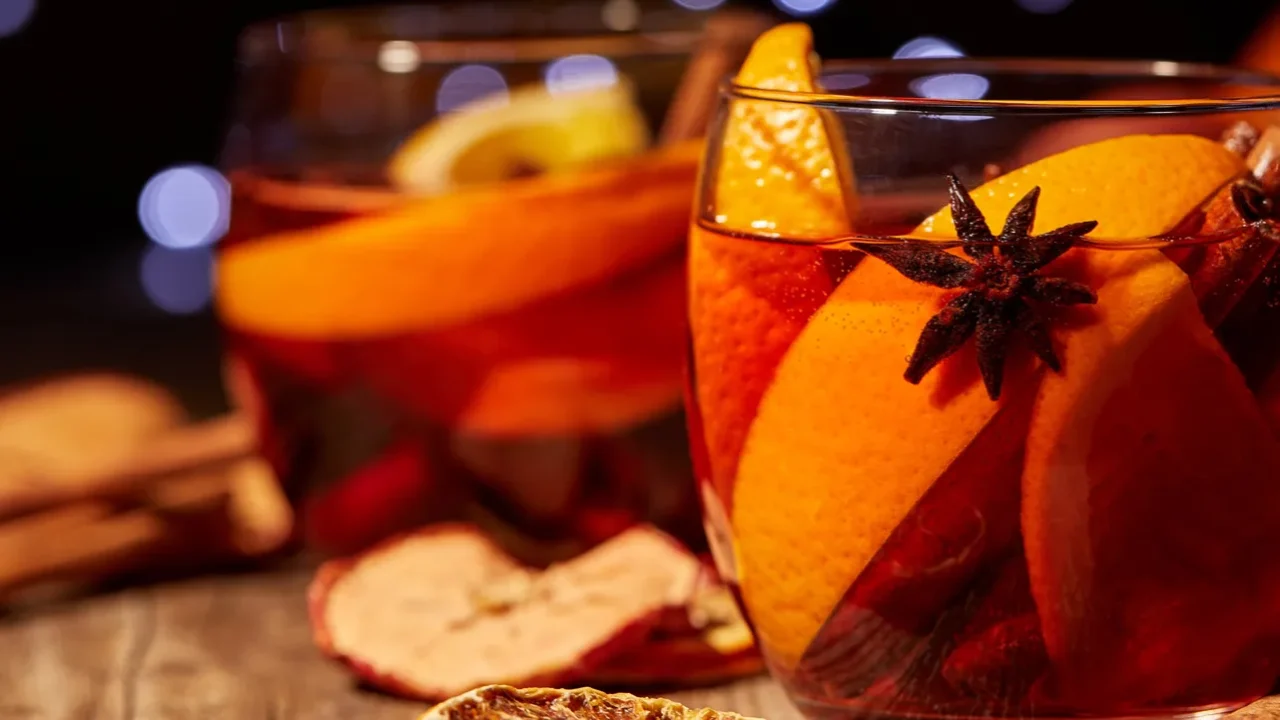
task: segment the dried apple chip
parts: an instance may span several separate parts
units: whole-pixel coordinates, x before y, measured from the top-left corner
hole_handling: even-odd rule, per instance
[[[645,525],[633,528],[577,558],[540,572],[521,566],[468,525],[437,526],[390,541],[350,561],[324,565],[311,588],[311,619],[318,644],[374,686],[404,696],[436,700],[494,682],[516,685],[562,684],[580,679],[613,656],[642,644],[670,607],[683,605],[693,592],[701,567],[699,560],[666,535]]]

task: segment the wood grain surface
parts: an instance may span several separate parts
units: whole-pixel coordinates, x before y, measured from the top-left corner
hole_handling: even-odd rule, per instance
[[[204,578],[126,590],[35,609],[0,618],[0,720],[184,720],[223,718],[238,720],[412,720],[427,706],[385,697],[356,688],[350,675],[314,650],[306,623],[304,597],[309,571],[304,568],[262,574]],[[802,720],[800,715],[769,678],[759,677],[721,687],[673,692],[668,696],[693,707],[709,707],[772,720]],[[1280,719],[1280,699],[1267,699],[1235,714],[1242,720]]]

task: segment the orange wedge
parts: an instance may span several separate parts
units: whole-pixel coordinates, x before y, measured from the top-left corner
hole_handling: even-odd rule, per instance
[[[1056,691],[1075,706],[1112,708],[1116,702],[1155,703],[1206,691],[1208,700],[1263,694],[1274,678],[1247,671],[1266,664],[1255,641],[1280,629],[1274,610],[1280,583],[1280,483],[1280,449],[1243,379],[1206,326],[1186,276],[1160,253],[1092,253],[1084,275],[1105,280],[1098,289],[1097,318],[1063,338],[1064,375],[1045,377],[1028,438],[1024,491],[1024,531],[1030,576],[1047,648],[1054,663]]]
[[[457,327],[359,343],[351,348],[354,370],[389,401],[413,415],[473,433],[491,435],[605,432],[675,408],[680,402],[686,343],[685,329],[679,321],[685,302],[685,275],[683,259],[674,256],[650,268],[590,288],[558,296]]]
[[[1190,135],[1127,135],[1073,148],[1006,173],[970,193],[994,229],[1028,190],[1038,185],[1043,189],[1037,208],[1036,232],[1042,232],[1071,221],[1097,219],[1099,224],[1091,237],[1115,239],[1151,237],[1171,227],[1231,178],[1246,171],[1242,159],[1211,139]],[[956,237],[949,207],[922,223],[919,229],[923,234],[949,238]]]
[[[291,338],[354,339],[433,328],[503,311],[639,267],[678,247],[686,232],[702,142],[694,140],[577,173],[540,176],[407,203],[382,213],[309,230],[287,232],[229,248],[219,257],[217,304],[227,324],[239,329]]]
[[[732,511],[743,596],[763,646],[783,665],[795,663],[845,592],[920,498],[945,473],[973,476],[976,509],[983,512],[983,487],[999,478],[973,475],[972,468],[999,467],[1020,450],[1021,434],[1008,435],[1006,445],[969,453],[971,443],[1004,406],[1030,400],[1036,373],[1029,363],[1011,362],[1001,403],[990,402],[978,381],[971,343],[915,386],[902,379],[906,360],[926,322],[950,296],[944,291],[911,282],[885,264],[867,258],[853,269],[795,340],[778,367],[749,433],[738,472]],[[1035,184],[1042,188],[1035,233],[1086,219],[1100,222],[1096,235],[1146,237],[1166,231],[1243,167],[1241,159],[1214,142],[1195,136],[1131,136],[1068,150],[1003,176],[974,191],[973,197],[992,225],[999,227],[1011,206]],[[955,237],[948,208],[922,223],[917,233]]]
[[[749,423],[783,353],[832,287],[817,248],[755,244],[719,236],[694,228],[689,238],[690,317],[694,338],[693,356],[712,483],[728,505],[738,460]],[[723,141],[706,173],[714,175],[713,213],[717,224],[725,229],[768,234],[780,231],[797,238],[823,238],[847,232],[852,207],[846,207],[821,114],[806,106],[735,99],[730,105]],[[739,85],[793,91],[814,91],[815,60],[810,29],[802,23],[776,26],[758,38],[736,77]]]

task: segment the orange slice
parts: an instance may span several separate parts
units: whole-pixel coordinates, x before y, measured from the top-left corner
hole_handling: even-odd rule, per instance
[[[629,268],[639,267],[678,247],[686,233],[701,141],[688,141],[630,160],[611,163],[577,173],[546,175],[407,203],[386,212],[310,230],[287,232],[227,249],[218,259],[217,304],[227,323],[240,329],[292,338],[352,339],[437,327],[511,309],[531,301],[603,280]]]
[[[1063,337],[1064,375],[1047,377],[1040,390],[1027,444],[1023,520],[1029,571],[1047,648],[1054,663],[1056,691],[1075,706],[1112,708],[1118,702],[1137,704],[1245,699],[1265,693],[1275,674],[1268,655],[1280,626],[1274,611],[1280,590],[1280,484],[1280,447],[1240,373],[1207,328],[1187,277],[1160,253],[1091,253],[1082,274],[1098,282],[1097,317]]]
[[[690,317],[694,339],[693,355],[712,482],[728,505],[739,456],[749,423],[783,353],[832,287],[816,248],[761,244],[725,238],[694,228],[690,236]],[[726,229],[767,234],[783,230],[789,237],[827,238],[847,231],[851,207],[846,208],[821,116],[815,109],[799,105],[735,99],[730,105],[723,140],[706,172],[715,176],[712,203],[716,223]],[[814,91],[815,60],[810,29],[802,23],[776,26],[758,38],[736,78],[740,85],[794,91]]]
[[[685,273],[683,259],[674,256],[649,269],[457,327],[364,342],[352,348],[356,372],[389,401],[416,416],[469,432],[489,435],[605,432],[679,406],[687,336],[680,318],[685,302]]]
[[[1264,693],[1273,678],[1249,671],[1267,665],[1256,640],[1280,630],[1274,611],[1280,584],[1280,485],[1280,449],[1243,379],[1206,326],[1185,274],[1159,253],[1145,252],[1090,258],[1087,276],[1110,278],[1098,290],[1097,318],[1063,338],[1064,375],[1045,377],[1028,439],[1024,489],[1024,531],[1030,576],[1047,648],[1055,665],[1057,691],[1076,707],[1113,707],[1116,702],[1144,704],[1206,692],[1209,701]]]
[[[1030,399],[1035,373],[1015,362],[1006,372],[1006,390],[1000,403],[991,403],[977,379],[971,343],[915,386],[902,379],[906,360],[926,322],[949,296],[947,292],[909,281],[885,264],[868,259],[858,264],[814,316],[783,358],[749,433],[739,469],[732,510],[743,596],[763,646],[783,665],[794,664],[841,597],[908,512],[943,473],[969,474],[972,467],[1001,467],[999,446],[969,454],[969,445],[1003,406]],[[1043,187],[1034,231],[1038,233],[1076,221],[1098,220],[1097,235],[1147,237],[1167,230],[1242,168],[1242,160],[1216,143],[1196,136],[1132,136],[1073,149],[1014,171],[979,188],[972,195],[993,226],[999,227],[1011,206],[1036,183]],[[948,208],[922,223],[918,233],[955,236]],[[1021,433],[1009,435],[1002,453],[1012,457],[1020,449]],[[976,476],[974,503],[981,512],[983,484],[996,479]]]
[[[534,168],[542,172],[573,172],[586,163],[606,158],[631,156],[642,152],[651,142],[643,113],[635,101],[635,87],[629,79],[620,77],[615,83],[602,87],[554,94],[541,82],[477,99],[427,124],[403,143],[388,163],[388,175],[398,188],[417,194],[439,194],[470,185],[488,184],[508,179],[521,167]]]
[[[1216,141],[1192,135],[1128,135],[1079,146],[1011,171],[974,190],[971,194],[996,231],[1003,219],[1028,190],[1038,185],[1043,189],[1037,208],[1036,232],[1042,232],[1073,221],[1095,219],[1100,223],[1091,237],[1114,239],[1151,237],[1174,225],[1229,179],[1245,171],[1243,160]],[[920,224],[920,233],[949,238],[956,237],[949,207]]]

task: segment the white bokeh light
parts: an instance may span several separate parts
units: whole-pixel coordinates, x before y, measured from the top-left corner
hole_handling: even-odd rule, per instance
[[[143,229],[156,244],[171,248],[191,248],[212,244],[226,232],[230,214],[230,191],[228,182],[221,174],[211,168],[195,164],[170,167],[156,174],[145,185],[138,200],[138,214]]]
[[[812,15],[823,11],[835,4],[835,0],[773,0],[776,7],[789,14],[797,16],[803,16]]]
[[[948,73],[926,76],[910,82],[911,91],[924,98],[955,100],[976,100],[984,97],[991,86],[989,82],[984,76],[967,73]]]
[[[676,4],[689,10],[701,11],[713,9],[723,4],[726,0],[672,0]]]
[[[1071,4],[1074,0],[1015,0],[1017,5],[1028,12],[1039,14],[1052,14],[1060,12]]]
[[[500,71],[486,65],[470,64],[457,67],[449,71],[441,81],[436,97],[436,108],[439,113],[447,113],[481,98],[507,97],[508,93],[508,86]]]
[[[145,251],[140,262],[139,275],[143,291],[149,300],[159,309],[170,314],[184,315],[199,312],[208,306],[212,297],[213,265],[213,251],[204,247],[180,249],[151,245]]]
[[[16,34],[29,22],[36,10],[36,0],[0,0],[0,38]]]
[[[417,70],[421,63],[421,57],[417,45],[408,41],[387,41],[380,46],[377,58],[378,67],[387,73],[400,74],[410,73]]]
[[[618,82],[618,73],[614,64],[608,59],[602,56],[590,54],[578,54],[563,57],[553,61],[547,65],[544,75],[545,84],[552,94],[562,94],[611,86]]]
[[[968,73],[948,73],[925,76],[909,83],[912,91],[921,97],[942,100],[978,100],[983,98],[990,89],[990,82],[984,76]],[[949,113],[928,116],[946,120],[960,122],[971,122],[989,119],[990,115]]]
[[[963,57],[964,53],[954,44],[942,38],[931,36],[921,36],[908,41],[898,48],[892,55],[892,59],[946,58]]]

